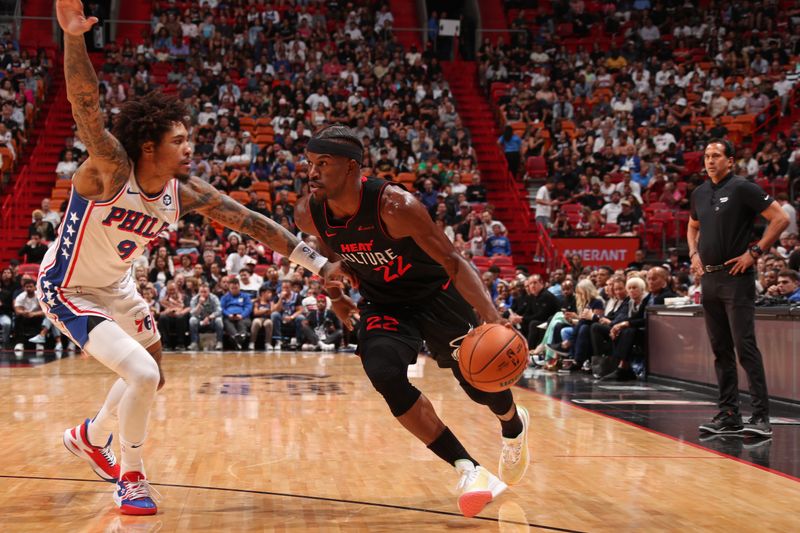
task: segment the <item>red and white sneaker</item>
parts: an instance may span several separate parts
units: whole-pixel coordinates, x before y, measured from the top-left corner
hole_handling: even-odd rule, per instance
[[[124,473],[117,483],[117,487],[113,495],[114,502],[119,507],[122,514],[131,515],[153,515],[157,513],[157,506],[156,501],[159,495],[157,491],[147,482],[143,473],[131,471]]]
[[[88,418],[83,423],[75,427],[65,430],[63,437],[63,443],[67,450],[88,463],[96,474],[101,478],[110,482],[115,482],[119,479],[120,473],[120,468],[110,447],[113,437],[109,436],[107,443],[102,447],[92,445],[88,439],[88,425],[90,421]]]

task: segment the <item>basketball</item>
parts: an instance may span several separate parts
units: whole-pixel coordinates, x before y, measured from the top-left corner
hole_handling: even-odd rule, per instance
[[[498,392],[508,389],[516,383],[527,366],[528,358],[528,347],[525,338],[513,328],[497,324],[483,324],[469,333],[461,343],[458,357],[460,370],[467,381],[479,390],[486,392]]]

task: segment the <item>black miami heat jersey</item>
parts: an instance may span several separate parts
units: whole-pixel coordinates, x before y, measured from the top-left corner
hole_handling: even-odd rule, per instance
[[[310,211],[318,232],[325,244],[338,254],[357,275],[360,283],[359,291],[367,301],[378,303],[398,303],[417,302],[430,297],[449,284],[447,272],[410,238],[395,239],[389,236],[379,213],[382,195],[389,182],[382,179],[361,177],[361,195],[359,209],[353,216],[344,221],[331,220],[326,203],[316,201],[312,195],[309,200]]]

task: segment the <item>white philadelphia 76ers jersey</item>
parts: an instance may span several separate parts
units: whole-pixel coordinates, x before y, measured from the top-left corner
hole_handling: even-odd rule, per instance
[[[39,275],[44,289],[78,287],[108,287],[119,282],[128,272],[133,261],[143,253],[146,246],[166,228],[180,218],[178,179],[171,179],[159,194],[150,197],[141,191],[132,172],[129,180],[113,199],[102,202],[88,200],[82,197],[72,188],[68,205],[56,239],[47,252],[41,266]]]

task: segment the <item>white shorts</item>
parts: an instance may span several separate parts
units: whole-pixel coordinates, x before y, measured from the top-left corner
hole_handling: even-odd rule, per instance
[[[114,321],[128,334],[146,349],[161,339],[155,321],[146,302],[138,292],[132,276],[128,275],[116,285],[104,288],[84,287],[61,288],[43,285],[47,283],[41,276],[37,283],[37,294],[40,304],[46,315],[60,330],[82,348],[88,342],[89,326],[89,317],[94,316]]]

